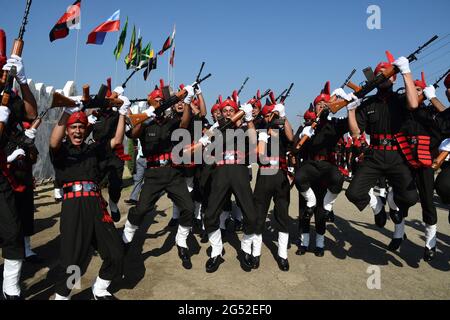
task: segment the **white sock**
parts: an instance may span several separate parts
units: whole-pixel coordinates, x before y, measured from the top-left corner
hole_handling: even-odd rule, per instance
[[[3,283],[3,292],[8,295],[13,296],[19,296],[21,292],[19,283],[20,281],[20,277],[22,264],[22,260],[14,260],[4,259]]]
[[[180,215],[180,211],[178,207],[174,204],[173,205],[173,214],[172,219],[179,219]]]
[[[133,225],[127,220],[124,227],[122,238],[124,243],[127,244],[131,242],[132,242],[134,236],[136,231],[138,228],[138,226]]]
[[[324,235],[316,234],[316,247],[323,248],[324,248],[325,235],[324,237]]]
[[[380,197],[386,198],[387,193],[385,188],[381,188],[380,187],[379,192]]]
[[[310,240],[310,234],[308,233],[302,233],[301,236],[301,245],[307,247],[309,246]]]
[[[306,202],[307,207],[311,208],[315,206],[317,202],[316,197],[313,190],[310,187],[308,190],[304,192],[300,192],[301,195],[303,196],[307,203]]]
[[[241,210],[239,206],[235,205],[233,205],[232,208],[232,216],[236,219],[240,221],[242,221],[243,215]]]
[[[118,209],[117,203],[113,202],[110,198],[109,201],[109,205],[111,212],[119,212],[119,207]]]
[[[107,289],[111,283],[111,281],[102,279],[99,277],[97,277],[95,282],[93,286],[92,287],[92,291],[94,295],[98,297],[111,296],[111,293],[108,292]]]
[[[250,254],[252,253],[252,246],[254,234],[249,234],[251,235],[244,234],[242,239],[241,242],[241,248],[245,253]]]
[[[284,259],[287,259],[288,257],[288,249],[289,237],[289,233],[281,232],[279,232],[278,235],[278,256]]]
[[[25,257],[29,257],[35,255],[36,255],[36,253],[32,251],[31,247],[30,238],[31,237],[24,237],[25,249]]]
[[[252,242],[253,246],[252,255],[255,257],[257,257],[261,256],[262,244],[263,240],[262,238],[262,234],[255,234],[253,237]]]
[[[429,249],[436,247],[436,239],[437,225],[430,225],[426,224],[425,232],[426,242],[426,247]]]
[[[226,221],[229,217],[231,213],[230,211],[223,211],[220,216],[220,229],[225,230],[226,230]]]
[[[390,209],[397,211],[399,211],[399,209],[395,202],[394,201],[394,193],[392,188],[391,187],[387,196],[387,202],[389,206]]]
[[[187,245],[186,241],[190,231],[190,228],[179,225],[178,228],[175,241],[177,245],[184,248],[188,248]]]
[[[382,210],[383,204],[379,197],[375,196],[372,188],[369,192],[370,200],[370,207],[371,207],[374,214],[375,215],[377,215]]]
[[[196,219],[201,220],[201,210],[202,204],[199,202],[194,202],[194,215]]]
[[[55,188],[54,191],[54,198],[57,199],[62,199],[63,197],[63,193],[61,188]]]
[[[223,247],[223,245],[221,237],[221,233],[220,229],[217,230],[208,234],[208,237],[211,244],[212,250],[211,254],[211,258],[213,258],[217,256],[222,255]]]
[[[403,239],[405,228],[405,220],[404,218],[400,224],[395,224],[395,226],[393,238],[396,239]]]
[[[54,300],[61,300],[59,301],[66,300],[70,300],[70,296],[64,297],[66,296],[62,296],[56,293],[55,296]]]
[[[333,207],[333,205],[335,202],[337,198],[338,194],[334,193],[333,193],[329,190],[327,190],[327,192],[324,197],[323,202],[323,208],[328,211],[332,211]]]

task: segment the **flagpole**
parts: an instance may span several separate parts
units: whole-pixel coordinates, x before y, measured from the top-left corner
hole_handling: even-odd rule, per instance
[[[75,85],[76,85],[77,71],[77,65],[78,55],[79,37],[79,29],[77,29],[76,46],[75,55],[74,72],[74,80],[73,80]]]

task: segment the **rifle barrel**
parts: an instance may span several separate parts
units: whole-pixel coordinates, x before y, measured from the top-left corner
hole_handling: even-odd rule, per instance
[[[238,92],[238,97],[239,95],[243,89],[245,85],[249,79],[249,77],[246,77],[246,78],[240,88]]]
[[[24,15],[22,21],[21,27],[20,27],[18,39],[23,40],[23,36],[25,32],[25,27],[28,22],[28,17],[32,1],[33,0],[27,0],[27,2]]]
[[[202,64],[199,72],[196,79],[198,81],[199,80],[203,69],[205,64],[205,62],[202,62]]]

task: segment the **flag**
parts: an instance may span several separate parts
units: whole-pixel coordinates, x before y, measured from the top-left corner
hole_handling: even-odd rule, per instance
[[[136,54],[135,49],[135,43],[136,33],[135,26],[133,26],[133,30],[130,42],[129,51],[129,52],[125,58],[125,60],[126,68],[129,69],[131,65],[131,63],[135,57]]]
[[[138,69],[142,69],[146,64],[149,60],[151,56],[150,55],[152,51],[151,48],[151,43],[148,43],[145,48],[141,50],[140,55],[140,60],[137,66]]]
[[[57,22],[50,32],[49,37],[51,42],[56,41],[54,40],[65,38],[69,33],[69,29],[81,29],[81,0],[77,0],[70,6],[64,14]]]
[[[145,82],[146,81],[151,71],[157,68],[157,56],[154,55],[154,51],[152,50],[151,49],[150,57],[147,63],[146,70],[145,68],[144,75],[143,74]]]
[[[134,58],[131,62],[131,66],[135,68],[139,65],[141,60],[142,42],[142,37],[139,37],[135,48],[135,53]]]
[[[159,55],[161,55],[166,51],[172,47],[175,36],[175,31],[176,33],[175,27],[175,25],[172,34],[166,40],[164,44],[162,49],[161,50],[158,54]]]
[[[173,46],[171,54],[170,62],[169,62],[172,67],[174,67],[174,63],[175,51],[175,46]]]
[[[125,25],[120,35],[118,43],[114,51],[114,54],[117,61],[120,57],[126,39],[128,22],[128,17],[127,17]]]
[[[107,21],[103,23],[98,26],[90,33],[88,37],[87,44],[95,44],[99,45],[103,44],[106,34],[106,33],[111,32],[119,31],[120,27],[120,10],[117,10]]]

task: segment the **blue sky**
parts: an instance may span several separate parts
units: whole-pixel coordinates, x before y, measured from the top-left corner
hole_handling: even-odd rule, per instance
[[[287,113],[292,122],[299,123],[296,114],[302,113],[318,93],[326,80],[330,80],[332,89],[338,87],[353,68],[359,70],[352,80],[359,82],[363,80],[362,69],[385,59],[384,51],[389,49],[396,57],[409,54],[420,44],[435,34],[445,37],[450,31],[450,0],[421,1],[417,0],[381,1],[311,1],[281,0],[277,1],[235,0],[222,1],[208,0],[174,1],[114,0],[82,0],[82,27],[79,34],[77,81],[78,87],[88,82],[95,91],[108,76],[115,76],[116,65],[113,52],[119,33],[108,34],[103,46],[85,45],[87,36],[92,29],[105,20],[117,9],[121,9],[122,24],[129,16],[129,25],[137,24],[145,43],[151,40],[154,50],[158,51],[176,23],[177,29],[176,39],[175,82],[188,84],[194,80],[202,61],[206,62],[205,71],[214,75],[202,86],[209,108],[220,93],[226,96],[239,87],[247,75],[250,79],[241,96],[241,100],[248,100],[258,89],[272,88],[277,94],[294,81],[295,86],[291,97],[286,101]],[[33,0],[25,39],[24,59],[28,78],[59,88],[74,77],[76,31],[72,30],[67,38],[50,43],[48,36],[50,30],[65,10],[75,0]],[[450,66],[450,35],[423,55],[443,46],[443,48],[411,66],[416,79],[422,69],[429,75],[428,82],[433,83],[439,72]],[[0,0],[3,15],[0,25],[8,35],[8,53],[18,32],[26,0]],[[131,98],[144,97],[162,77],[167,79],[168,51],[158,62],[158,70],[153,71],[149,80],[144,82],[141,73],[129,82],[126,94]],[[381,30],[369,30],[365,24],[369,15],[366,11],[369,5],[378,5],[381,10]],[[123,61],[131,34],[130,27],[125,48],[118,63],[117,83],[121,83],[129,74]],[[441,88],[437,96],[446,101]]]

